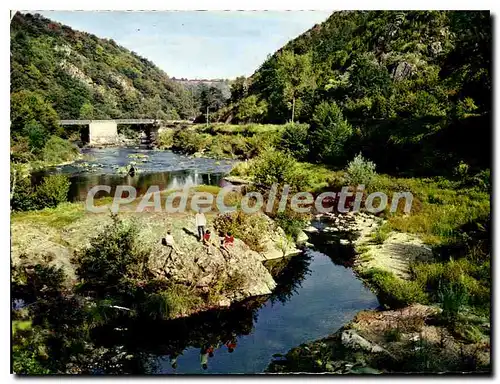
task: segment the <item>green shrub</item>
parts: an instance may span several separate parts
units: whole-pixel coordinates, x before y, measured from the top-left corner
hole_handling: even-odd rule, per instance
[[[167,289],[154,293],[148,295],[140,307],[143,313],[151,319],[163,320],[175,318],[180,315],[186,314],[195,309],[202,304],[202,298],[191,288],[181,284],[172,284]]]
[[[172,147],[180,151],[184,152],[188,154],[192,154],[197,152],[201,152],[207,149],[210,145],[212,141],[212,136],[208,134],[204,133],[199,133],[192,129],[181,129],[174,134]]]
[[[466,288],[464,284],[458,283],[445,283],[440,286],[438,293],[439,298],[443,309],[442,315],[445,319],[449,321],[453,321],[457,319],[458,314],[463,307],[468,304],[468,293]]]
[[[95,237],[90,240],[90,245],[77,256],[77,274],[83,282],[86,289],[96,290],[99,293],[104,294],[107,292],[115,293],[120,290],[119,285],[126,282],[129,279],[142,279],[145,277],[148,254],[148,250],[142,248],[138,241],[138,227],[132,222],[125,222],[121,220],[115,215],[112,215],[113,222],[100,230]]]
[[[14,211],[25,211],[41,209],[50,207],[54,207],[63,202],[67,201],[70,183],[67,177],[63,175],[51,175],[44,177],[42,183],[36,187],[33,187],[29,176],[17,174],[12,186],[11,197],[11,209]]]
[[[23,177],[17,176],[15,182],[12,186],[10,203],[12,211],[23,211],[34,210],[38,208],[38,206],[34,198],[34,189],[32,186],[30,177]]]
[[[486,169],[479,172],[472,177],[472,184],[477,187],[481,190],[485,192],[490,192],[491,190],[491,173],[490,169]]]
[[[428,302],[428,298],[421,285],[415,281],[409,281],[403,280],[394,275],[393,273],[375,268],[373,268],[363,273],[363,277],[369,280],[374,285],[381,304],[384,304],[391,308],[400,308],[415,303],[422,303],[424,304]]]
[[[231,232],[233,236],[240,239],[252,249],[257,252],[260,252],[264,250],[262,243],[263,235],[269,232],[269,223],[262,214],[247,214],[240,210],[237,211],[217,216],[213,223],[216,230],[222,233]]]
[[[276,183],[280,185],[289,184],[291,189],[298,190],[305,189],[308,185],[308,175],[301,172],[297,162],[290,154],[279,151],[272,150],[268,150],[255,159],[253,163],[253,178],[256,183],[265,186],[270,186]]]
[[[374,234],[372,235],[373,239],[376,244],[381,244],[388,238],[391,231],[390,227],[386,223],[378,227]]]
[[[68,179],[65,175],[57,174],[44,177],[43,182],[36,188],[35,199],[37,205],[39,209],[50,207],[55,207],[59,204],[63,202],[67,201],[68,192],[69,192],[70,183]]]
[[[66,162],[74,160],[78,155],[78,149],[72,144],[68,141],[56,136],[51,136],[45,145],[42,151],[42,157],[44,161],[53,164],[57,164]]]
[[[281,150],[290,152],[297,160],[302,161],[308,158],[309,151],[308,134],[309,128],[309,124],[293,123],[286,124],[280,141],[278,147]]]
[[[374,163],[363,158],[362,154],[360,152],[353,160],[348,163],[345,173],[345,179],[348,184],[355,187],[359,185],[365,185],[365,187],[369,186],[376,174],[375,169],[376,167]]]
[[[295,239],[299,233],[306,225],[307,219],[292,211],[279,212],[274,219],[277,225],[281,227],[284,230],[285,234],[290,236]]]
[[[159,134],[157,140],[158,147],[161,149],[169,149],[173,146],[174,142],[174,136],[175,132],[173,129],[167,128],[168,129],[163,129]]]

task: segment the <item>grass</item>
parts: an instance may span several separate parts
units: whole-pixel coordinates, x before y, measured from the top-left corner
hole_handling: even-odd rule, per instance
[[[385,242],[389,236],[391,232],[391,230],[390,226],[385,223],[384,223],[376,229],[372,236],[373,240],[376,244],[381,244]]]
[[[54,208],[46,208],[42,210],[33,211],[17,212],[11,214],[11,222],[28,221],[37,224],[46,225],[58,229],[60,229],[76,221],[84,216],[84,205],[81,203],[63,203]]]
[[[395,192],[410,191],[413,196],[412,212],[408,215],[401,214],[404,203],[403,198],[398,207],[398,214],[389,214],[390,200],[385,214],[390,229],[398,231],[412,233],[420,236],[424,242],[435,245],[455,239],[461,226],[487,216],[490,212],[490,194],[475,188],[460,188],[458,183],[440,179],[392,178],[386,175],[377,175],[367,191],[369,193],[376,191],[384,192],[391,198]]]
[[[361,277],[369,280],[374,287],[381,303],[391,308],[400,308],[415,303],[428,303],[428,297],[422,286],[417,281],[407,281],[400,278],[390,272],[376,268],[372,268],[362,273]]]

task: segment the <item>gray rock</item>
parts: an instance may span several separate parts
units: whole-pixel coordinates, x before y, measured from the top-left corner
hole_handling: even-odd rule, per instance
[[[298,244],[302,244],[307,242],[308,241],[308,237],[306,233],[303,231],[299,231],[298,235],[297,233],[296,241]]]

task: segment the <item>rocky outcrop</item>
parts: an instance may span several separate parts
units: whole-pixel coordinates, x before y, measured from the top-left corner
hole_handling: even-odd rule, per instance
[[[490,347],[489,342],[464,343],[447,329],[436,324],[440,309],[436,307],[415,304],[400,310],[384,311],[364,311],[357,314],[353,321],[344,326],[332,335],[320,340],[304,344],[292,349],[285,355],[276,355],[266,371],[281,373],[296,372],[320,372],[342,374],[411,373],[422,372],[463,372],[471,360],[475,362],[477,371],[488,372],[490,363]]]
[[[261,255],[251,249],[239,239],[235,239],[234,246],[228,247],[227,251],[213,245],[206,247],[194,241],[188,249],[183,248],[182,255],[165,246],[159,244],[154,247],[149,259],[148,268],[156,277],[165,278],[175,282],[190,285],[208,292],[213,286],[222,285],[220,301],[228,305],[232,302],[242,300],[249,297],[270,294],[276,285],[271,275],[261,262]]]
[[[228,251],[222,250],[217,239],[207,250],[196,237],[193,214],[168,215],[161,213],[150,212],[146,215],[130,213],[122,216],[125,220],[134,220],[140,230],[138,237],[142,248],[149,250],[148,268],[152,276],[191,286],[208,293],[217,292],[220,305],[226,306],[249,297],[270,294],[277,284],[264,265],[263,261],[300,253],[293,243],[288,242],[282,229],[276,226],[271,219],[264,215],[262,219],[268,221],[269,230],[262,234],[264,248],[262,252],[253,251],[240,239],[236,238],[234,244]],[[72,257],[90,244],[92,238],[112,221],[108,214],[85,214],[81,211],[81,217],[66,225],[58,223],[59,217],[56,210],[45,217],[35,212],[26,214],[23,219],[14,219],[11,229],[13,241],[11,254],[13,265],[33,265],[38,263],[63,268],[69,287],[76,281],[75,269],[76,265],[72,263]],[[167,229],[171,230],[181,253],[172,252],[160,243]],[[61,209],[61,217],[72,212],[77,215],[81,208],[76,204],[69,204]],[[215,234],[211,224],[214,216],[207,215],[209,229]]]

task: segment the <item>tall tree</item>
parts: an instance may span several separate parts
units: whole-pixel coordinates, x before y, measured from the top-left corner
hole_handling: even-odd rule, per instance
[[[284,51],[278,56],[277,63],[277,74],[283,85],[283,98],[288,104],[291,111],[291,121],[294,123],[296,103],[297,98],[301,97],[306,90],[311,90],[315,88],[315,84],[314,73],[312,67],[312,57],[311,53],[300,55],[298,55],[290,51]]]

